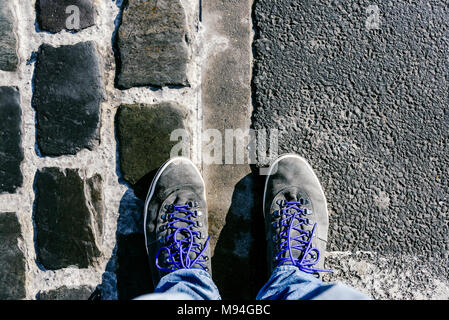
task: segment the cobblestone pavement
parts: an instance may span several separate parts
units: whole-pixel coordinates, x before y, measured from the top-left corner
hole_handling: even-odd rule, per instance
[[[1,1],[0,7],[0,117],[2,125],[0,143],[0,299],[87,299],[95,290],[104,299],[128,299],[151,290],[143,236],[142,201],[148,186],[146,176],[168,159],[174,142],[169,141],[173,129],[193,130],[199,124],[198,105],[200,88],[199,39],[199,7],[197,1],[143,1],[40,0],[36,1]],[[198,153],[196,144],[192,142],[191,151]]]
[[[267,278],[263,223],[260,209],[263,178],[258,168],[267,164],[259,157],[255,164],[209,163],[202,158],[209,146],[202,133],[210,129],[222,139],[228,130],[279,129],[279,152],[294,152],[305,156],[317,170],[328,198],[331,224],[326,264],[335,270],[325,281],[341,280],[376,298],[403,299],[448,298],[448,126],[448,25],[449,5],[447,1],[378,2],[356,1],[244,0],[101,0],[12,0],[0,2],[0,231],[0,299],[87,299],[93,295],[102,299],[130,299],[152,290],[143,232],[143,202],[152,177],[180,141],[170,136],[177,129],[183,129],[189,141],[181,146],[203,172],[207,187],[211,239],[213,276],[224,298],[253,298]]]

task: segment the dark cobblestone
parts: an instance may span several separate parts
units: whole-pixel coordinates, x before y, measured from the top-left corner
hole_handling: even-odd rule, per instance
[[[0,87],[0,122],[2,126],[0,133],[0,193],[5,192],[12,193],[22,186],[23,180],[20,165],[24,158],[23,150],[21,144],[21,117],[20,96],[18,88],[14,87]]]
[[[36,193],[35,212],[34,219],[35,223],[36,243],[39,262],[47,269],[58,269],[74,265],[80,268],[86,268],[94,264],[101,255],[101,246],[103,233],[104,201],[101,176],[96,175],[88,179],[84,177],[84,173],[79,170],[73,169],[45,168],[38,171],[35,180]]]
[[[101,110],[100,106],[103,98],[103,85],[95,43],[90,41],[79,43],[75,45],[66,45],[55,48],[49,45],[45,44],[40,47],[36,65],[34,80],[34,92],[32,102],[37,114],[37,143],[42,154],[49,156],[57,156],[76,153],[84,148],[91,150],[99,144],[99,123]]]
[[[92,0],[38,0],[36,3],[37,19],[41,30],[57,33],[65,29],[76,31],[95,25],[95,6]],[[78,18],[75,16],[79,13],[79,26],[74,26],[75,20],[71,17]],[[78,11],[69,10],[69,6],[76,6]]]
[[[164,162],[170,158],[170,154],[172,147],[179,141],[170,141],[170,136],[173,130],[186,128],[186,120],[188,113],[186,108],[175,103],[162,103],[155,105],[147,105],[141,104],[120,106],[116,116],[116,127],[119,146],[120,169],[124,179],[133,185],[150,172],[159,168]]]
[[[7,71],[16,71],[18,63],[17,46],[17,42],[15,26],[15,21],[14,16],[11,5],[13,3],[10,1],[1,1],[0,4],[0,70]]]
[[[0,300],[13,300],[25,298],[26,292],[26,264],[23,251],[19,241],[22,242],[21,227],[16,214],[14,213],[0,213],[0,296]]]
[[[189,58],[189,49],[186,39],[188,31],[184,9],[180,0],[129,0],[124,9],[122,21],[119,31],[117,44],[120,53],[121,69],[118,78],[118,87],[127,88],[138,86],[145,86],[188,85],[186,71]]]

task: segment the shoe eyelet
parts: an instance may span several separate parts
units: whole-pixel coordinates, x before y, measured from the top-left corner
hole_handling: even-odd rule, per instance
[[[185,204],[187,205],[191,208],[194,208],[198,206],[198,202],[194,201],[189,201]]]
[[[202,213],[199,211],[195,210],[193,213],[193,217],[198,218]]]

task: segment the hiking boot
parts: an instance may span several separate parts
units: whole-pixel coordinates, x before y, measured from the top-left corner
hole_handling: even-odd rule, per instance
[[[155,287],[164,275],[180,269],[200,269],[210,272],[211,268],[209,242],[210,236],[206,239],[208,232],[207,208],[204,181],[197,167],[188,158],[178,157],[168,161],[160,168],[152,182],[146,199],[144,213],[144,222],[146,247],[150,262],[153,280]]]
[[[271,272],[277,267],[283,265],[292,265],[307,273],[318,275],[318,272],[331,272],[331,270],[324,270],[324,255],[326,247],[328,228],[328,216],[327,205],[324,193],[319,181],[313,170],[306,160],[296,155],[289,154],[280,157],[270,166],[264,189],[264,213],[266,230],[268,267]]]

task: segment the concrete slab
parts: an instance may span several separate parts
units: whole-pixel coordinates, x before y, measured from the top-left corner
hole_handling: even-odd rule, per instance
[[[224,140],[226,129],[250,129],[252,108],[251,99],[252,40],[251,0],[233,1],[202,1],[202,23],[204,35],[205,64],[202,73],[202,91],[203,133],[209,129],[216,129]],[[234,299],[247,295],[249,289],[234,290],[243,282],[250,288],[251,271],[248,266],[251,225],[250,223],[252,196],[252,192],[248,192],[252,187],[250,175],[251,171],[249,164],[224,164],[226,150],[223,149],[223,161],[218,160],[218,164],[211,164],[203,160],[203,174],[206,183],[209,214],[209,231],[211,235],[212,263],[212,274],[224,297],[231,294]],[[243,207],[233,205],[233,200],[240,195],[248,199]],[[203,155],[207,145],[207,141],[203,146]],[[235,190],[243,189],[243,195]],[[218,144],[224,146],[223,140]],[[233,230],[228,229],[231,224]]]

